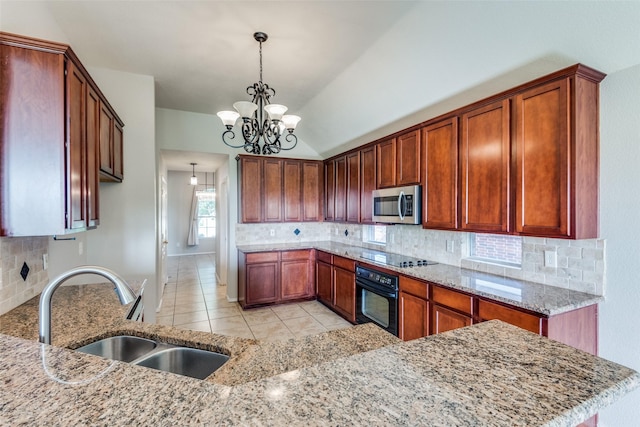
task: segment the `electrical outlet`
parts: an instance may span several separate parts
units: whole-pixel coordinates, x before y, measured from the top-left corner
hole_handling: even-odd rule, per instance
[[[555,251],[544,251],[544,263],[546,267],[553,267],[553,268],[557,267],[557,252]]]
[[[271,237],[274,237],[275,235],[275,229],[270,229],[269,233]]]
[[[446,251],[450,253],[453,253],[455,248],[455,242],[452,240],[447,240],[446,243]]]
[[[42,255],[43,259],[43,270],[47,270],[48,268],[48,254],[44,254]]]

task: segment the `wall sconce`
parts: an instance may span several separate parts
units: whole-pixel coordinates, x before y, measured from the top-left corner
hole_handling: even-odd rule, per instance
[[[195,186],[196,185],[198,184],[197,178],[195,175],[195,165],[197,165],[197,163],[189,163],[193,166],[192,167],[193,174],[190,179],[190,184]]]

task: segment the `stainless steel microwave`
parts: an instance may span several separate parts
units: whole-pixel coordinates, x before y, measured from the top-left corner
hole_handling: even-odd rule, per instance
[[[421,188],[419,185],[411,186],[398,187],[376,190],[373,191],[373,220],[376,222],[388,223],[417,224],[421,224]]]

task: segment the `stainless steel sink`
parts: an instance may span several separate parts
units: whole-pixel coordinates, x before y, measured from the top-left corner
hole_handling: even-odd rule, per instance
[[[142,366],[176,374],[187,376],[199,379],[205,379],[229,360],[229,356],[204,350],[182,347],[175,347],[155,352],[135,362],[136,365]]]
[[[157,347],[157,342],[148,339],[132,336],[114,336],[97,341],[77,349],[77,351],[85,353],[125,362],[131,362],[150,352]]]
[[[167,372],[199,379],[205,379],[229,360],[229,356],[214,352],[162,343],[139,337],[122,335],[106,338],[76,349],[77,351]]]

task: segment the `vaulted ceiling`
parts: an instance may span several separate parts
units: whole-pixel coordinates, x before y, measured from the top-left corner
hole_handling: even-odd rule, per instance
[[[251,35],[256,31],[268,32],[269,40],[263,45],[264,81],[278,91],[272,102],[286,104],[292,113],[303,116],[297,135],[321,156],[326,157],[579,61],[609,74],[640,63],[640,2],[598,2],[380,1],[78,1],[18,2],[0,1],[0,22],[3,26],[12,19],[8,14],[25,4],[52,15],[83,62],[87,65],[149,75],[156,79],[156,107],[212,114],[231,107],[234,101],[247,99],[245,88],[258,80],[258,45]]]

